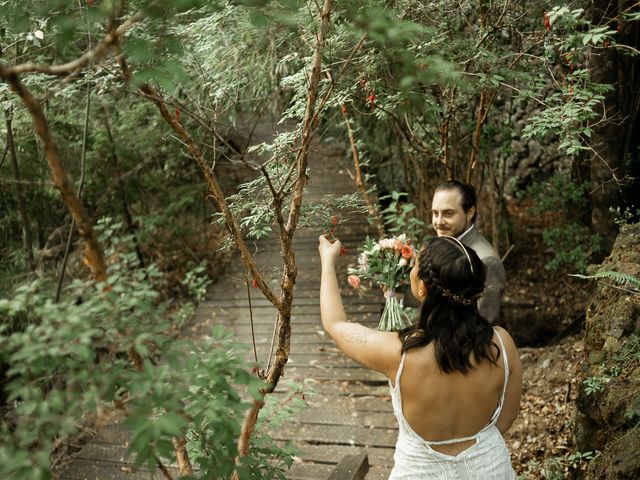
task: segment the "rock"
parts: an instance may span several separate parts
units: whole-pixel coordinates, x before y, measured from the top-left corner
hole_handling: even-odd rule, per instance
[[[583,365],[579,392],[576,401],[575,434],[577,450],[583,452],[599,450],[601,454],[589,463],[583,478],[588,479],[640,478],[640,428],[637,420],[640,416],[640,367],[638,363],[638,352],[640,348],[640,295],[631,295],[612,280],[600,284],[593,294],[587,310],[584,333],[585,347],[585,361]],[[622,228],[609,256],[599,267],[589,267],[590,274],[608,271],[624,273],[638,277],[640,273],[640,223]],[[635,286],[627,285],[627,290]]]
[[[529,159],[529,163],[533,163],[538,161],[542,155],[542,148],[540,142],[531,139],[528,143]]]

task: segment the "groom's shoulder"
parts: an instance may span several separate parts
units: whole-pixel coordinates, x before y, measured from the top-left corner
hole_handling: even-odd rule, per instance
[[[464,238],[462,242],[474,250],[483,261],[490,257],[494,257],[500,259],[499,255],[495,250],[490,242],[483,236],[482,236],[478,230],[474,228],[470,233],[469,238]],[[467,242],[463,241],[467,240]]]

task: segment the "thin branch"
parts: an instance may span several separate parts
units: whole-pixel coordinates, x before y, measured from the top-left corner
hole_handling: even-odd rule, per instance
[[[138,12],[115,29],[110,31],[94,48],[73,61],[58,65],[45,65],[29,63],[21,64],[10,67],[4,67],[3,79],[12,75],[15,76],[27,73],[40,73],[58,76],[65,76],[83,68],[89,64],[105,56],[114,45],[116,45],[119,39],[131,26],[143,19],[143,13]]]
[[[13,114],[12,107],[8,107],[5,111],[5,120],[7,132],[7,144],[10,154],[11,162],[14,172],[14,176],[16,180],[15,187],[16,195],[18,204],[18,208],[22,222],[23,232],[23,244],[28,263],[31,271],[35,271],[36,267],[33,251],[33,246],[32,231],[28,216],[26,205],[27,204],[22,187],[20,175],[20,170],[14,141],[12,124],[13,118]]]
[[[315,118],[317,93],[321,70],[322,50],[329,26],[329,18],[332,5],[332,0],[325,0],[321,14],[321,26],[318,35],[312,62],[312,68],[309,81],[308,94],[308,99],[303,120],[301,144],[295,162],[298,166],[297,170],[300,175],[297,180],[294,189],[293,197],[290,204],[289,217],[287,223],[287,232],[290,239],[295,229],[298,221],[304,188],[307,182],[306,171],[309,149],[313,131],[313,119]]]
[[[248,304],[250,317],[251,332],[254,357],[256,364],[258,364],[257,350],[256,346],[254,326],[253,312],[251,300],[251,296],[249,284],[248,280],[248,276],[246,276],[245,281],[247,293]]]
[[[367,205],[368,212],[376,227],[379,237],[383,238],[385,235],[383,223],[377,204],[372,200],[368,192],[363,178],[359,153],[354,135],[347,112],[346,105],[341,110],[346,127],[351,148],[355,171],[355,183]]]
[[[61,196],[71,213],[85,242],[85,258],[94,275],[95,279],[99,282],[106,280],[107,276],[105,261],[90,220],[69,181],[68,176],[61,163],[56,143],[52,135],[40,103],[34,95],[26,88],[17,75],[4,66],[0,64],[0,79],[8,83],[14,92],[20,97],[32,116],[36,132],[44,144],[45,154],[52,176],[54,184],[59,191]]]
[[[80,201],[82,197],[82,191],[84,187],[85,173],[86,147],[88,132],[88,127],[89,121],[91,92],[89,83],[87,83],[85,114],[83,129],[81,159],[80,163],[81,167],[81,173],[78,186],[78,197]],[[55,299],[55,304],[59,301],[69,255],[71,249],[71,245],[74,229],[75,231],[75,221],[72,219],[68,234],[66,245],[58,280]]]
[[[186,130],[178,118],[169,111],[162,95],[148,83],[139,87],[140,92],[157,107],[161,115],[186,146],[199,167],[207,182],[213,198],[224,217],[227,226],[234,239],[244,263],[265,296],[277,309],[281,304],[281,300],[273,292],[264,279],[249,251],[244,240],[241,229],[228,204],[224,194],[215,176],[204,157],[202,151],[193,138]],[[131,76],[129,68],[123,56],[118,54],[117,58],[126,81],[130,81]]]
[[[343,74],[346,69],[351,62],[356,52],[361,48],[365,41],[367,37],[367,32],[365,32],[360,39],[358,43],[351,51],[349,55],[342,65],[340,70],[333,80],[329,75],[330,81],[329,87],[322,98],[314,116],[314,122],[319,114],[323,110],[324,106],[332,94],[336,84],[338,80]]]
[[[9,184],[15,184],[32,185],[46,187],[52,187],[55,185],[51,181],[43,180],[17,180],[4,177],[0,177],[0,183]]]
[[[7,156],[7,154],[9,150],[9,144],[7,143],[4,147],[3,152],[0,158],[0,168],[1,168]]]
[[[156,464],[160,470],[167,480],[173,480],[172,476],[165,465],[161,462],[160,458],[155,455],[154,455],[156,462]]]

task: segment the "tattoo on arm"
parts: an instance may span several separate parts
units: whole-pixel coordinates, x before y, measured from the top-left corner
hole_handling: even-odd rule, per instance
[[[348,343],[354,343],[363,345],[367,343],[367,339],[372,333],[368,328],[359,326],[360,328],[345,332],[343,336],[344,341]]]

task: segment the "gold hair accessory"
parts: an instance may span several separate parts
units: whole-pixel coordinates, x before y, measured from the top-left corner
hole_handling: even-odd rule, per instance
[[[461,241],[454,237],[448,236],[443,236],[440,238],[445,238],[453,241],[457,243],[461,248],[465,254],[469,262],[472,275],[473,274],[475,274],[474,271],[470,256],[464,245],[463,245]]]

